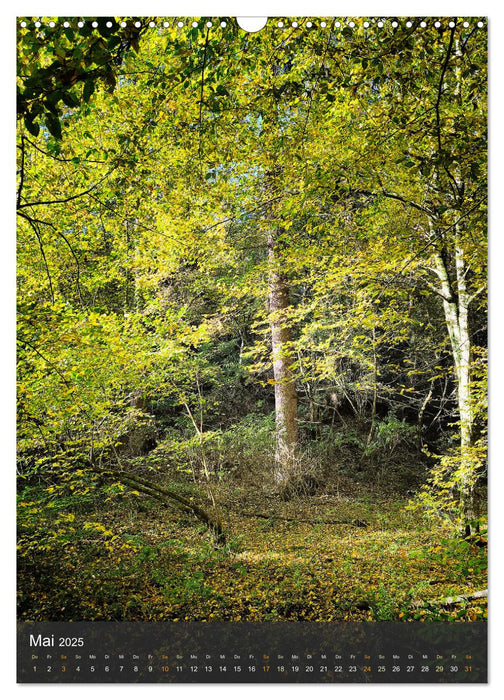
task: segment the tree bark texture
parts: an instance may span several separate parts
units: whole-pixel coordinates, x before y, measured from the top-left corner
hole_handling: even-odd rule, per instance
[[[471,340],[469,326],[469,314],[470,296],[467,289],[466,279],[468,270],[464,258],[464,252],[460,242],[459,232],[457,230],[454,243],[455,277],[453,290],[444,256],[440,253],[436,253],[436,272],[439,280],[445,319],[449,335],[454,364],[460,425],[460,442],[462,462],[462,474],[467,474],[460,485],[460,500],[461,514],[465,523],[465,534],[471,534],[470,522],[475,519],[474,511],[470,456],[469,451],[473,443],[473,430],[474,418],[471,400],[470,366],[471,360]]]
[[[289,306],[289,296],[288,283],[279,268],[276,249],[275,236],[269,235],[268,241],[269,283],[269,304],[275,396],[276,447],[274,480],[277,486],[281,486],[287,483],[294,469],[298,437],[297,408],[298,401],[295,385],[293,369],[293,358],[291,348],[291,331],[287,323],[286,312]]]

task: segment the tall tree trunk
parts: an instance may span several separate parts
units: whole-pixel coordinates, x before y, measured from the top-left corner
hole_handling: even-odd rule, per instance
[[[436,271],[440,284],[440,294],[443,300],[443,308],[451,345],[456,381],[458,409],[460,425],[461,469],[462,480],[459,485],[461,514],[464,522],[464,531],[467,535],[471,533],[471,523],[475,518],[474,511],[471,460],[469,452],[473,442],[473,430],[474,418],[471,400],[470,366],[471,360],[471,341],[469,329],[469,307],[471,299],[468,293],[466,279],[468,270],[464,260],[464,253],[460,240],[460,231],[456,229],[454,242],[455,274],[455,292],[452,288],[445,259],[440,252],[436,252]]]
[[[469,329],[469,305],[470,301],[466,281],[467,271],[464,261],[464,253],[459,240],[458,230],[455,241],[455,255],[458,303],[459,338],[460,344],[458,374],[458,402],[460,422],[460,435],[464,477],[461,484],[461,510],[464,521],[464,527],[466,536],[471,534],[471,522],[475,520],[473,486],[471,476],[471,458],[469,451],[473,443],[473,434],[474,418],[471,397],[471,381],[470,374],[471,352],[471,341]]]
[[[291,350],[291,331],[287,323],[286,312],[289,306],[289,293],[287,281],[279,269],[276,247],[275,236],[270,234],[268,238],[269,286],[269,300],[270,326],[272,341],[272,351],[275,393],[276,446],[274,479],[277,486],[282,487],[287,485],[295,467],[295,463],[298,437],[297,408],[298,403],[293,370],[293,358]]]

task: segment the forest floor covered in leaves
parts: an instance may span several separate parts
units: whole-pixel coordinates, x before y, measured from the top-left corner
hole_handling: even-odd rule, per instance
[[[191,518],[130,493],[99,504],[91,498],[80,511],[66,514],[56,508],[53,521],[43,514],[47,536],[61,530],[50,546],[45,546],[39,529],[19,564],[19,619],[27,620],[170,620],[220,621],[299,620],[324,621],[355,620],[419,620],[442,619],[474,620],[486,618],[486,597],[446,604],[446,596],[464,596],[486,588],[486,536],[467,541],[459,539],[405,508],[408,499],[353,485],[336,489],[284,502],[261,491],[230,484],[214,488],[227,536],[227,546],[216,549],[208,533]],[[63,522],[67,535],[60,535]]]

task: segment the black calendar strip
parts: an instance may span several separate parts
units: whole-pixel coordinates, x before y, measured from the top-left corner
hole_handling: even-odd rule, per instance
[[[487,628],[485,623],[352,623],[340,625],[323,625],[307,623],[260,623],[256,624],[194,623],[24,623],[18,630],[18,681],[24,683],[75,683],[138,682],[143,683],[182,682],[226,683],[329,682],[388,683],[392,682],[433,683],[439,682],[486,683]]]

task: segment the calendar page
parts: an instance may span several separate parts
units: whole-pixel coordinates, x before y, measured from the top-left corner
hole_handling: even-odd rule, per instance
[[[487,683],[487,22],[485,17],[138,17],[17,17],[17,483],[17,681],[21,683]]]

